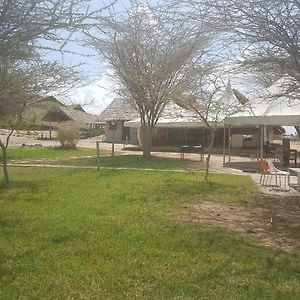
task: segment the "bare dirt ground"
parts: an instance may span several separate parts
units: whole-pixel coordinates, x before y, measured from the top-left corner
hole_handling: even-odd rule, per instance
[[[265,245],[281,249],[287,251],[291,251],[300,255],[300,197],[280,197],[259,195],[259,200],[251,204],[227,204],[219,202],[200,202],[185,206],[183,214],[179,217],[182,221],[191,223],[211,225],[230,231],[230,232],[247,236]]]
[[[22,146],[23,145],[31,146],[38,145],[45,147],[56,147],[60,146],[60,142],[56,139],[57,135],[57,131],[52,131],[52,140],[49,136],[49,131],[15,131],[11,137],[9,147],[13,148]],[[87,148],[96,148],[96,143],[99,139],[99,137],[93,137],[91,138],[79,140],[78,147]],[[8,130],[0,129],[0,138],[5,139],[8,133]]]

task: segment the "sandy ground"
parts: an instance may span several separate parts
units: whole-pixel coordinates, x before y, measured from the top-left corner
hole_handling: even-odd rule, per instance
[[[57,140],[49,138],[49,131],[15,131],[11,137],[9,145],[11,148],[18,147],[25,145],[40,145],[44,147],[56,147],[60,146],[60,142]],[[96,148],[96,143],[99,139],[99,137],[95,137],[86,139],[79,140],[78,146],[84,148]],[[7,135],[9,131],[0,128],[0,138],[4,140]],[[52,138],[56,138],[58,132],[52,131]],[[106,147],[111,147],[108,143]]]
[[[260,195],[259,194],[256,203],[250,204],[226,204],[219,202],[199,202],[192,205],[184,206],[185,210],[178,218],[185,222],[210,225],[218,227],[240,235],[247,236],[267,246],[275,247],[287,251],[292,251],[300,255],[300,222],[299,218],[300,212],[300,197],[278,197],[272,196],[272,198]]]

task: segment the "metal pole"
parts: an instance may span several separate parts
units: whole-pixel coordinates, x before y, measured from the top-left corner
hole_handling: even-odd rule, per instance
[[[260,152],[260,156],[262,160],[263,158],[263,154],[264,140],[264,126],[261,126],[261,137]]]
[[[223,144],[223,165],[225,165],[226,161],[226,125],[224,122],[224,129]]]
[[[99,141],[96,142],[97,148],[97,171],[101,170],[100,169],[100,148]]]

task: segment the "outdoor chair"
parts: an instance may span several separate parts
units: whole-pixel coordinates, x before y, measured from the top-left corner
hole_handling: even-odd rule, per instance
[[[259,161],[262,169],[260,179],[260,184],[264,186],[265,184],[266,186],[267,180],[270,174],[269,167],[266,161],[262,159],[259,160]]]
[[[290,180],[289,176],[289,172],[283,171],[276,168],[273,163],[272,160],[268,159],[267,162],[269,168],[269,172],[271,176],[270,181],[270,185],[271,183],[273,175],[274,177],[275,175],[276,185],[278,185],[278,178],[281,186],[281,176],[284,176],[285,181],[285,190],[287,190],[287,182],[289,187]]]

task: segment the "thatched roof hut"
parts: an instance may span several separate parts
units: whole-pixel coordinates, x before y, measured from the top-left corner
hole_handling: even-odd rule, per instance
[[[113,101],[100,115],[97,119],[98,124],[99,123],[106,123],[104,122],[109,121],[118,120],[127,121],[135,119],[139,117],[139,112],[132,106],[126,101],[119,98],[117,98],[113,100]]]
[[[24,118],[28,120],[34,120],[39,123],[50,122],[57,123],[61,122],[70,121],[77,123],[80,127],[91,126],[96,123],[97,116],[89,114],[85,112],[81,105],[66,105],[62,103],[52,96],[43,99],[31,106],[25,111]]]

